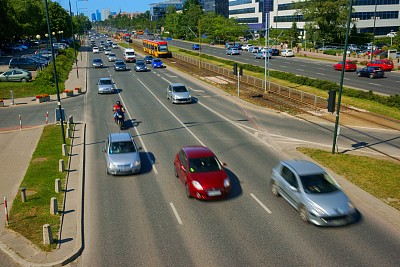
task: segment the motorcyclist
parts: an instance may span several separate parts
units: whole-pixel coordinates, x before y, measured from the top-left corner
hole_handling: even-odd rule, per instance
[[[114,117],[115,122],[117,118],[117,111],[121,111],[123,116],[124,116],[124,112],[125,112],[124,108],[120,101],[116,101],[116,103],[113,107]]]

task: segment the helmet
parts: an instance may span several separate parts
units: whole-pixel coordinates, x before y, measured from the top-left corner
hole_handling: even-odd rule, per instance
[[[120,101],[116,101],[116,104],[119,105],[120,105]]]

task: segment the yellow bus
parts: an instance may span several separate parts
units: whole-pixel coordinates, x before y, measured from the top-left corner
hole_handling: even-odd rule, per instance
[[[159,41],[147,40],[143,40],[143,51],[154,56],[158,58],[161,57],[171,57],[171,53],[168,50],[167,42],[165,41]]]

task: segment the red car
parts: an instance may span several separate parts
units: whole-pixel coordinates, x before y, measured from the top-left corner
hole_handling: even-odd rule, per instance
[[[379,67],[383,70],[386,71],[390,71],[394,68],[394,64],[393,64],[392,60],[386,59],[382,59],[380,60],[375,60],[368,63],[367,62],[367,66],[375,67]]]
[[[357,70],[357,66],[355,62],[350,60],[346,60],[345,69],[345,71],[355,71]],[[334,70],[338,70],[341,71],[343,67],[342,64],[343,66],[343,61],[342,61],[335,64],[334,65]]]
[[[209,148],[202,146],[185,146],[187,147],[182,147],[176,155],[174,162],[174,166],[175,176],[181,180],[185,187],[185,191],[188,198],[194,197],[198,199],[213,199],[223,197],[229,194],[231,189],[231,183],[229,177],[224,169],[225,163],[220,162],[213,152]]]

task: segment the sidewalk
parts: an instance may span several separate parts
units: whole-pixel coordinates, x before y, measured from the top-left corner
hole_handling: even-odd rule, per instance
[[[0,249],[7,254],[16,262],[22,266],[62,266],[72,261],[78,257],[83,250],[82,217],[83,208],[82,203],[84,175],[85,141],[85,137],[86,125],[82,122],[78,122],[74,121],[74,128],[71,139],[71,145],[69,153],[69,163],[66,167],[67,176],[64,194],[65,193],[61,219],[60,233],[53,233],[53,237],[57,237],[59,241],[57,245],[57,249],[51,252],[44,252],[24,237],[13,231],[5,228],[5,216],[3,211],[2,213],[0,227]],[[19,131],[9,132],[0,132],[0,145],[3,149],[0,159],[2,163],[2,174],[0,178],[0,183],[5,185],[0,191],[7,199],[9,212],[12,206],[13,198],[17,195],[18,189],[26,171],[43,129],[44,126]],[[79,79],[77,76],[76,68],[73,68],[65,85],[65,89],[73,89],[76,87],[81,87],[83,92],[86,92],[87,51],[78,54],[78,69]],[[36,101],[31,101],[32,97],[27,98],[14,99],[14,106],[21,103],[36,105]],[[57,101],[57,96],[52,94],[51,99]],[[11,100],[10,103],[6,101],[5,106],[11,105]]]

